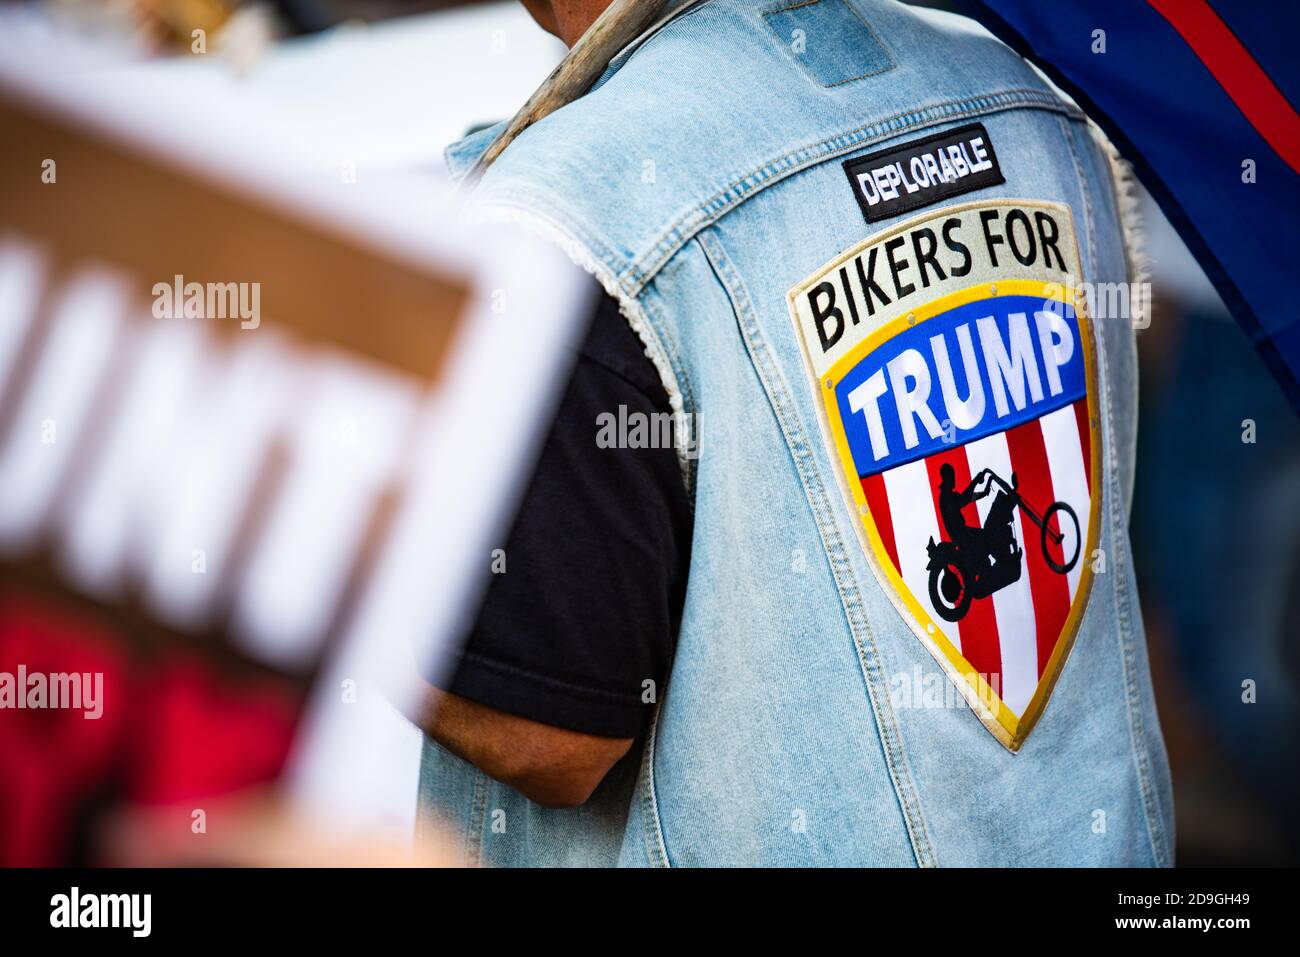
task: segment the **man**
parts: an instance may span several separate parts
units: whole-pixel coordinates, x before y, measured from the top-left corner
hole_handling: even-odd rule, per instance
[[[1129,279],[1114,161],[1081,112],[1006,48],[963,19],[879,0],[709,0],[685,4],[620,52],[588,93],[525,130],[472,186],[481,216],[511,220],[559,242],[610,294],[582,355],[473,636],[428,721],[421,802],[463,841],[467,861],[500,864],[996,864],[1170,864],[1172,841],[1168,772],[1153,705],[1125,531],[1131,487],[1136,367],[1131,323],[1090,321],[1075,284]],[[1019,476],[1019,490],[1035,501],[1066,501],[1081,518],[1086,561],[1059,576],[1026,549],[1027,573],[954,626],[928,606],[924,543],[938,538],[940,474],[962,484],[986,470]],[[698,448],[678,429],[676,450],[603,447],[600,418],[624,407],[700,423]],[[527,0],[540,24],[572,43],[606,6],[601,0]],[[500,129],[471,136],[448,151],[453,174],[463,175]]]
[[[962,491],[956,489],[955,469],[951,463],[944,462],[940,467],[940,477],[938,506],[945,530],[949,539],[963,546],[978,542],[980,527],[972,529],[967,523],[963,511],[966,506],[984,497],[989,492],[991,483],[990,472],[983,472]]]

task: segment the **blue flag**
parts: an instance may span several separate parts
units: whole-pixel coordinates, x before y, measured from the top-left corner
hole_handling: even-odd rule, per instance
[[[959,0],[971,15],[1046,73],[1091,115],[1111,138],[1187,244],[1295,408],[1300,413],[1300,293],[1300,119],[1293,105],[1300,100],[1300,61],[1294,47],[1300,20],[1300,6],[1289,0],[1262,2],[1221,0]]]

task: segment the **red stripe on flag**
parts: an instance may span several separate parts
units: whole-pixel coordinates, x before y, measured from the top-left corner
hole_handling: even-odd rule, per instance
[[[958,624],[962,655],[977,672],[986,676],[998,675],[994,687],[1001,688],[1001,656],[997,624],[992,597],[973,599],[966,614]],[[951,541],[938,508],[938,490],[941,466],[946,463],[954,467],[956,489],[963,490],[969,486],[971,479],[965,448],[961,446],[933,454],[925,460],[940,534],[944,541]],[[976,504],[972,502],[962,510],[968,525],[978,528],[981,524]]]
[[[1247,120],[1278,155],[1296,172],[1300,174],[1300,118],[1268,75],[1231,30],[1205,0],[1148,0],[1149,4],[1172,25],[1236,105]]]
[[[1024,559],[1028,571],[1034,610],[1038,656],[1038,676],[1042,676],[1068,614],[1070,602],[1067,577],[1053,571],[1048,565],[1042,550],[1040,529],[1022,508],[1021,513]],[[1022,502],[1041,517],[1055,498],[1041,425],[1037,419],[1009,429],[1006,433],[1012,467],[1018,479],[1018,489]]]
[[[885,549],[896,571],[901,573],[888,498],[882,472],[877,473],[860,479],[870,512]]]
[[[1086,397],[1073,402],[1076,421],[1078,429],[1084,470],[1088,490],[1091,495],[1092,487],[1091,432],[1088,414],[1087,401]],[[1084,516],[1080,516],[1081,522]]]

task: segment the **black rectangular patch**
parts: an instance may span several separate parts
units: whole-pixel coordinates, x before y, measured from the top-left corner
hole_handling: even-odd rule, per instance
[[[943,199],[1005,182],[991,139],[982,124],[974,123],[895,147],[844,161],[843,166],[866,220],[876,222],[932,204]]]

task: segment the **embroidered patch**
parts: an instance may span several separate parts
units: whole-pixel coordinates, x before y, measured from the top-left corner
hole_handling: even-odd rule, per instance
[[[992,734],[1011,751],[1018,749],[1042,713],[1074,641],[1092,583],[1091,559],[1098,539],[1101,477],[1094,347],[1086,310],[1073,285],[1081,274],[1071,213],[1064,205],[1025,200],[995,200],[954,206],[913,218],[852,247],[789,291],[788,303],[814,384],[823,432],[867,556],[886,593]]]
[[[846,161],[842,163],[867,222],[879,221],[981,188],[1001,184],[1004,180],[991,139],[982,124],[976,123]]]

